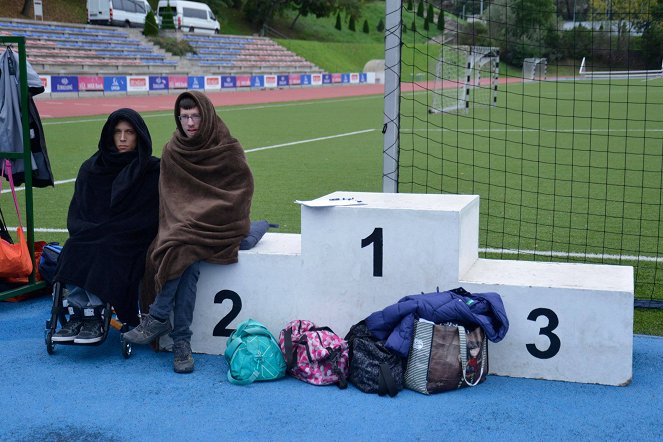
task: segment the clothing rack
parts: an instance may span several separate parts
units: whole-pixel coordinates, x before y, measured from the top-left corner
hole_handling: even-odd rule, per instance
[[[31,162],[31,152],[29,127],[27,61],[25,43],[25,37],[10,37],[0,36],[0,44],[5,47],[14,43],[18,48],[21,104],[20,102],[23,139],[23,153],[0,152],[0,159],[23,159],[26,166],[26,171],[24,175],[26,234],[28,247],[31,259],[34,264],[34,230],[32,174],[29,169]],[[28,279],[28,283],[12,289],[0,292],[0,300],[32,292],[46,288],[46,283],[42,281],[36,281],[36,269],[33,264],[33,270]]]

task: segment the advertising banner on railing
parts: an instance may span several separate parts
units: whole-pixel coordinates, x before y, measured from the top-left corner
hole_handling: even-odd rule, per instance
[[[337,83],[341,83],[342,81],[342,74],[338,73],[333,73],[335,74],[331,74],[332,82],[332,83],[336,84]]]
[[[343,84],[349,84],[350,82],[350,74],[348,73],[342,73],[344,74],[340,74],[340,82]]]
[[[166,91],[169,89],[168,78],[167,76],[149,76],[149,91]]]
[[[51,79],[52,82],[51,87],[51,92],[78,92],[78,76],[52,76]]]
[[[280,87],[284,87],[289,86],[289,75],[278,75],[277,78],[277,85]]]
[[[312,82],[312,79],[310,74],[301,74],[300,77],[300,85],[303,86],[311,86]]]
[[[108,76],[104,78],[104,92],[127,92],[127,77],[123,76]]]
[[[127,92],[145,92],[149,91],[149,83],[148,76],[127,76]]]
[[[205,90],[220,90],[221,88],[220,76],[205,76]]]
[[[358,73],[350,73],[349,75],[351,84],[358,84],[360,81],[360,77]]]
[[[277,87],[277,76],[275,75],[265,75],[264,78],[264,86],[267,88],[273,88]]]
[[[260,75],[254,75],[252,76],[251,77],[251,87],[254,88],[263,88],[265,85],[265,81],[264,76]]]
[[[322,85],[323,83],[323,75],[321,74],[312,74],[311,77],[311,85],[316,86]]]
[[[236,84],[236,77],[234,76],[221,76],[221,87],[225,89],[231,88],[233,89],[237,87]]]
[[[45,90],[43,91],[46,93],[50,93],[51,91],[51,77],[49,76],[40,76],[41,83]]]
[[[296,86],[301,85],[301,74],[290,74],[288,79],[289,85],[291,85]]]
[[[361,73],[360,76],[360,82],[364,83],[373,84],[374,84],[376,80],[376,76],[375,72],[371,72],[367,73]]]
[[[332,82],[332,74],[324,73],[326,74],[322,74],[322,84],[331,84]]]
[[[174,76],[170,75],[172,76],[168,76],[168,88],[171,89],[186,89],[188,85],[187,78],[187,76]]]
[[[102,76],[78,76],[79,91],[104,91],[104,80]]]
[[[236,76],[236,86],[239,87],[251,87],[251,76],[249,75],[238,75],[240,76]]]
[[[193,90],[200,90],[204,89],[205,83],[205,78],[202,76],[189,76],[188,79],[188,89]]]

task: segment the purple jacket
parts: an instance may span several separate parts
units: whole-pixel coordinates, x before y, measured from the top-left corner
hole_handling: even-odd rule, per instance
[[[509,325],[505,309],[499,294],[492,292],[476,294],[472,294],[460,288],[449,291],[407,296],[383,310],[372,313],[366,320],[366,324],[370,331],[377,339],[386,341],[386,347],[404,357],[408,355],[414,328],[414,322],[417,317],[437,323],[453,322],[468,328],[482,327],[488,339],[495,343],[503,339],[507,332]]]

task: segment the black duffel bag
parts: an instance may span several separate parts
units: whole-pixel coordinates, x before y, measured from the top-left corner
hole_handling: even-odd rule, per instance
[[[393,397],[404,388],[404,371],[405,359],[400,357],[384,346],[384,342],[378,340],[372,336],[365,323],[362,321],[352,326],[345,338],[349,345],[350,363],[349,381],[362,391],[366,393],[376,393],[381,396],[388,394]]]

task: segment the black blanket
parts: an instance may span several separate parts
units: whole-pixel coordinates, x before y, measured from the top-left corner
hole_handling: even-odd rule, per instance
[[[157,232],[159,203],[158,193],[159,159],[152,156],[152,144],[148,129],[140,115],[131,109],[120,109],[111,114],[102,130],[97,152],[82,164],[77,177],[74,194],[69,209],[67,223],[70,236],[64,247],[58,265],[56,281],[74,284],[87,290],[113,305],[120,320],[135,326],[138,321],[138,287],[143,274],[147,249]],[[135,151],[124,153],[117,152],[113,138],[114,129],[119,121],[127,121],[137,130],[138,144]]]

